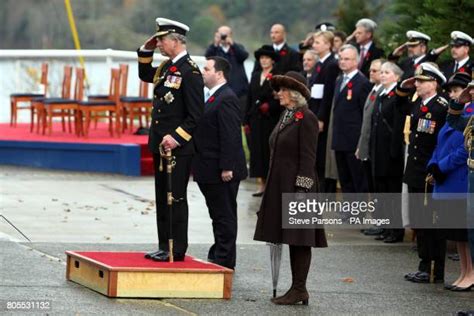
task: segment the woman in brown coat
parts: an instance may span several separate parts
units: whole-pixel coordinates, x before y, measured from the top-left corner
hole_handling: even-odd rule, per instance
[[[291,266],[293,282],[291,287],[285,295],[272,299],[272,303],[286,305],[295,304],[301,302],[306,305],[309,297],[306,287],[306,281],[311,261],[311,247],[327,247],[324,229],[282,229],[282,193],[317,192],[318,182],[315,167],[318,130],[318,118],[307,108],[307,101],[310,97],[305,78],[298,73],[290,71],[285,76],[275,75],[271,80],[271,84],[274,90],[278,91],[279,103],[286,108],[270,137],[270,168],[267,179],[267,185],[259,212],[254,239],[272,243],[283,243],[289,245]]]

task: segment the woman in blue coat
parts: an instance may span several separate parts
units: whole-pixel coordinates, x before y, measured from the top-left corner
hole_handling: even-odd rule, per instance
[[[468,189],[468,168],[466,164],[468,154],[464,146],[464,136],[462,132],[455,129],[446,123],[439,132],[437,146],[433,153],[432,157],[428,164],[428,169],[430,173],[427,180],[434,181],[433,199],[437,200],[440,206],[439,213],[441,220],[441,225],[448,225],[447,220],[449,220],[449,226],[456,225],[454,229],[447,229],[444,236],[449,240],[455,241],[460,258],[461,272],[456,281],[451,284],[446,285],[445,288],[454,291],[463,291],[470,290],[473,282],[470,279],[472,275],[472,263],[469,248],[467,230],[465,227],[466,211],[466,201]],[[445,87],[449,92],[450,99],[457,99],[462,91],[470,81],[470,76],[460,73],[452,76]],[[464,108],[464,116],[467,117],[473,114],[474,106],[472,103]]]

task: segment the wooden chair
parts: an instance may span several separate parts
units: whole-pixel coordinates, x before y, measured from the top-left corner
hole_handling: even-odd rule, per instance
[[[134,131],[133,127],[135,118],[138,118],[139,120],[140,127],[143,127],[142,119],[143,115],[145,118],[146,126],[148,126],[149,118],[152,106],[152,99],[148,97],[148,91],[149,83],[140,80],[139,96],[121,96],[120,100],[122,104],[122,121],[123,131],[128,128],[130,133],[133,133]],[[128,119],[128,125],[127,122],[127,117]]]
[[[121,75],[119,69],[112,69],[112,74],[113,88],[111,100],[91,100],[79,102],[80,122],[81,126],[85,125],[83,129],[83,133],[85,137],[88,137],[92,114],[96,117],[101,117],[108,118],[109,124],[109,131],[111,136],[114,136],[113,120],[115,115],[115,130],[118,136],[120,136],[120,119],[121,115],[119,95],[120,91],[120,79]]]
[[[17,114],[18,110],[31,109],[31,104],[33,99],[46,96],[48,81],[48,63],[43,63],[41,67],[41,75],[40,82],[43,86],[44,90],[42,93],[15,93],[10,95],[11,107],[11,113],[10,126],[15,126],[16,128],[17,122]],[[18,104],[21,103],[28,103],[28,106],[19,107]]]
[[[74,94],[74,98],[50,98],[43,100],[45,111],[44,122],[47,122],[48,135],[52,135],[52,125],[54,117],[61,117],[63,124],[63,132],[64,130],[64,119],[68,117],[69,132],[71,132],[71,120],[73,120],[75,126],[74,131],[78,137],[81,133],[79,121],[78,104],[83,99],[84,75],[84,69],[77,67],[76,70],[76,74]]]
[[[34,125],[34,119],[35,113],[37,118],[37,133],[41,132],[40,131],[40,127],[42,127],[42,133],[45,134],[45,130],[47,125],[46,117],[47,113],[46,114],[45,100],[51,101],[58,100],[65,100],[70,99],[71,91],[72,67],[68,65],[64,66],[64,71],[62,84],[61,97],[57,98],[36,98],[32,100],[32,104],[31,130],[32,132]],[[65,128],[64,116],[62,119],[62,126],[64,132]]]
[[[121,64],[119,65],[120,73],[120,95],[126,95],[128,79],[128,65],[126,64]],[[97,101],[110,100],[114,101],[113,98],[114,81],[112,75],[111,76],[109,87],[109,94],[107,95],[92,95],[88,96],[88,100],[93,101]],[[93,117],[94,122],[94,126],[95,130],[97,128],[98,120],[99,117]]]

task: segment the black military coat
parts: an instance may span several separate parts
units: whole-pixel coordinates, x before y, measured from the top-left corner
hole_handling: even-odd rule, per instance
[[[405,99],[397,95],[394,87],[390,92],[378,96],[374,104],[371,123],[372,123],[370,138],[370,157],[372,169],[372,176],[377,177],[403,177],[404,159],[403,131],[405,119],[405,114],[401,108],[402,102],[406,102]]]
[[[180,145],[173,152],[174,155],[192,155],[194,152],[194,147],[192,143],[192,135],[203,112],[204,108],[204,88],[202,76],[197,65],[190,59],[189,55],[185,55],[173,64],[170,60],[161,63],[159,67],[153,67],[151,64],[153,56],[153,52],[146,52],[138,50],[139,64],[139,76],[142,81],[154,83],[153,110],[148,143],[150,150],[154,153],[159,153],[159,145],[165,135],[170,134]]]
[[[412,105],[408,98],[404,106],[405,112],[411,116],[410,125],[410,131],[408,153],[407,161],[403,181],[410,186],[422,189],[425,187],[425,180],[427,173],[427,164],[431,157],[437,143],[437,136],[440,130],[445,123],[447,114],[447,109],[448,101],[439,95],[435,95],[426,106],[422,104],[421,98],[418,98]],[[397,93],[403,94],[403,90],[399,87]]]
[[[440,68],[443,73],[446,77],[446,79],[449,79],[454,73],[455,62],[456,61],[452,60],[448,62],[443,64]],[[469,58],[465,64],[458,68],[459,69],[455,72],[464,72],[468,74],[472,74],[473,66],[473,61]]]

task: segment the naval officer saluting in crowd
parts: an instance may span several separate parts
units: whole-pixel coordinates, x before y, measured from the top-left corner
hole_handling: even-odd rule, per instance
[[[187,250],[188,206],[186,196],[187,187],[194,150],[192,136],[204,109],[203,81],[201,73],[198,67],[188,54],[186,50],[186,34],[189,30],[188,26],[179,22],[163,18],[156,18],[157,32],[151,37],[138,50],[139,76],[142,81],[154,83],[154,91],[152,117],[148,144],[153,156],[155,172],[155,187],[158,239],[158,251],[148,253],[144,257],[157,261],[169,261],[168,239],[172,238],[174,242],[174,261],[183,261]],[[179,201],[173,203],[173,222],[170,223],[169,212],[166,202],[166,170],[165,165],[161,172],[159,167],[161,159],[159,149],[161,145],[165,151],[171,150],[176,163],[172,173],[173,197]],[[152,67],[153,53],[157,47],[161,54],[170,58],[156,67]],[[171,223],[173,236],[168,235]]]
[[[193,172],[194,178],[205,198],[212,222],[214,237],[214,243],[208,251],[208,260],[234,270],[236,259],[237,213],[237,195],[240,181],[246,178],[247,172],[245,157],[242,143],[241,128],[241,116],[239,100],[228,83],[231,66],[229,62],[221,56],[208,57],[203,72],[204,83],[209,90],[206,94],[205,110],[194,135],[196,154],[193,160]]]

